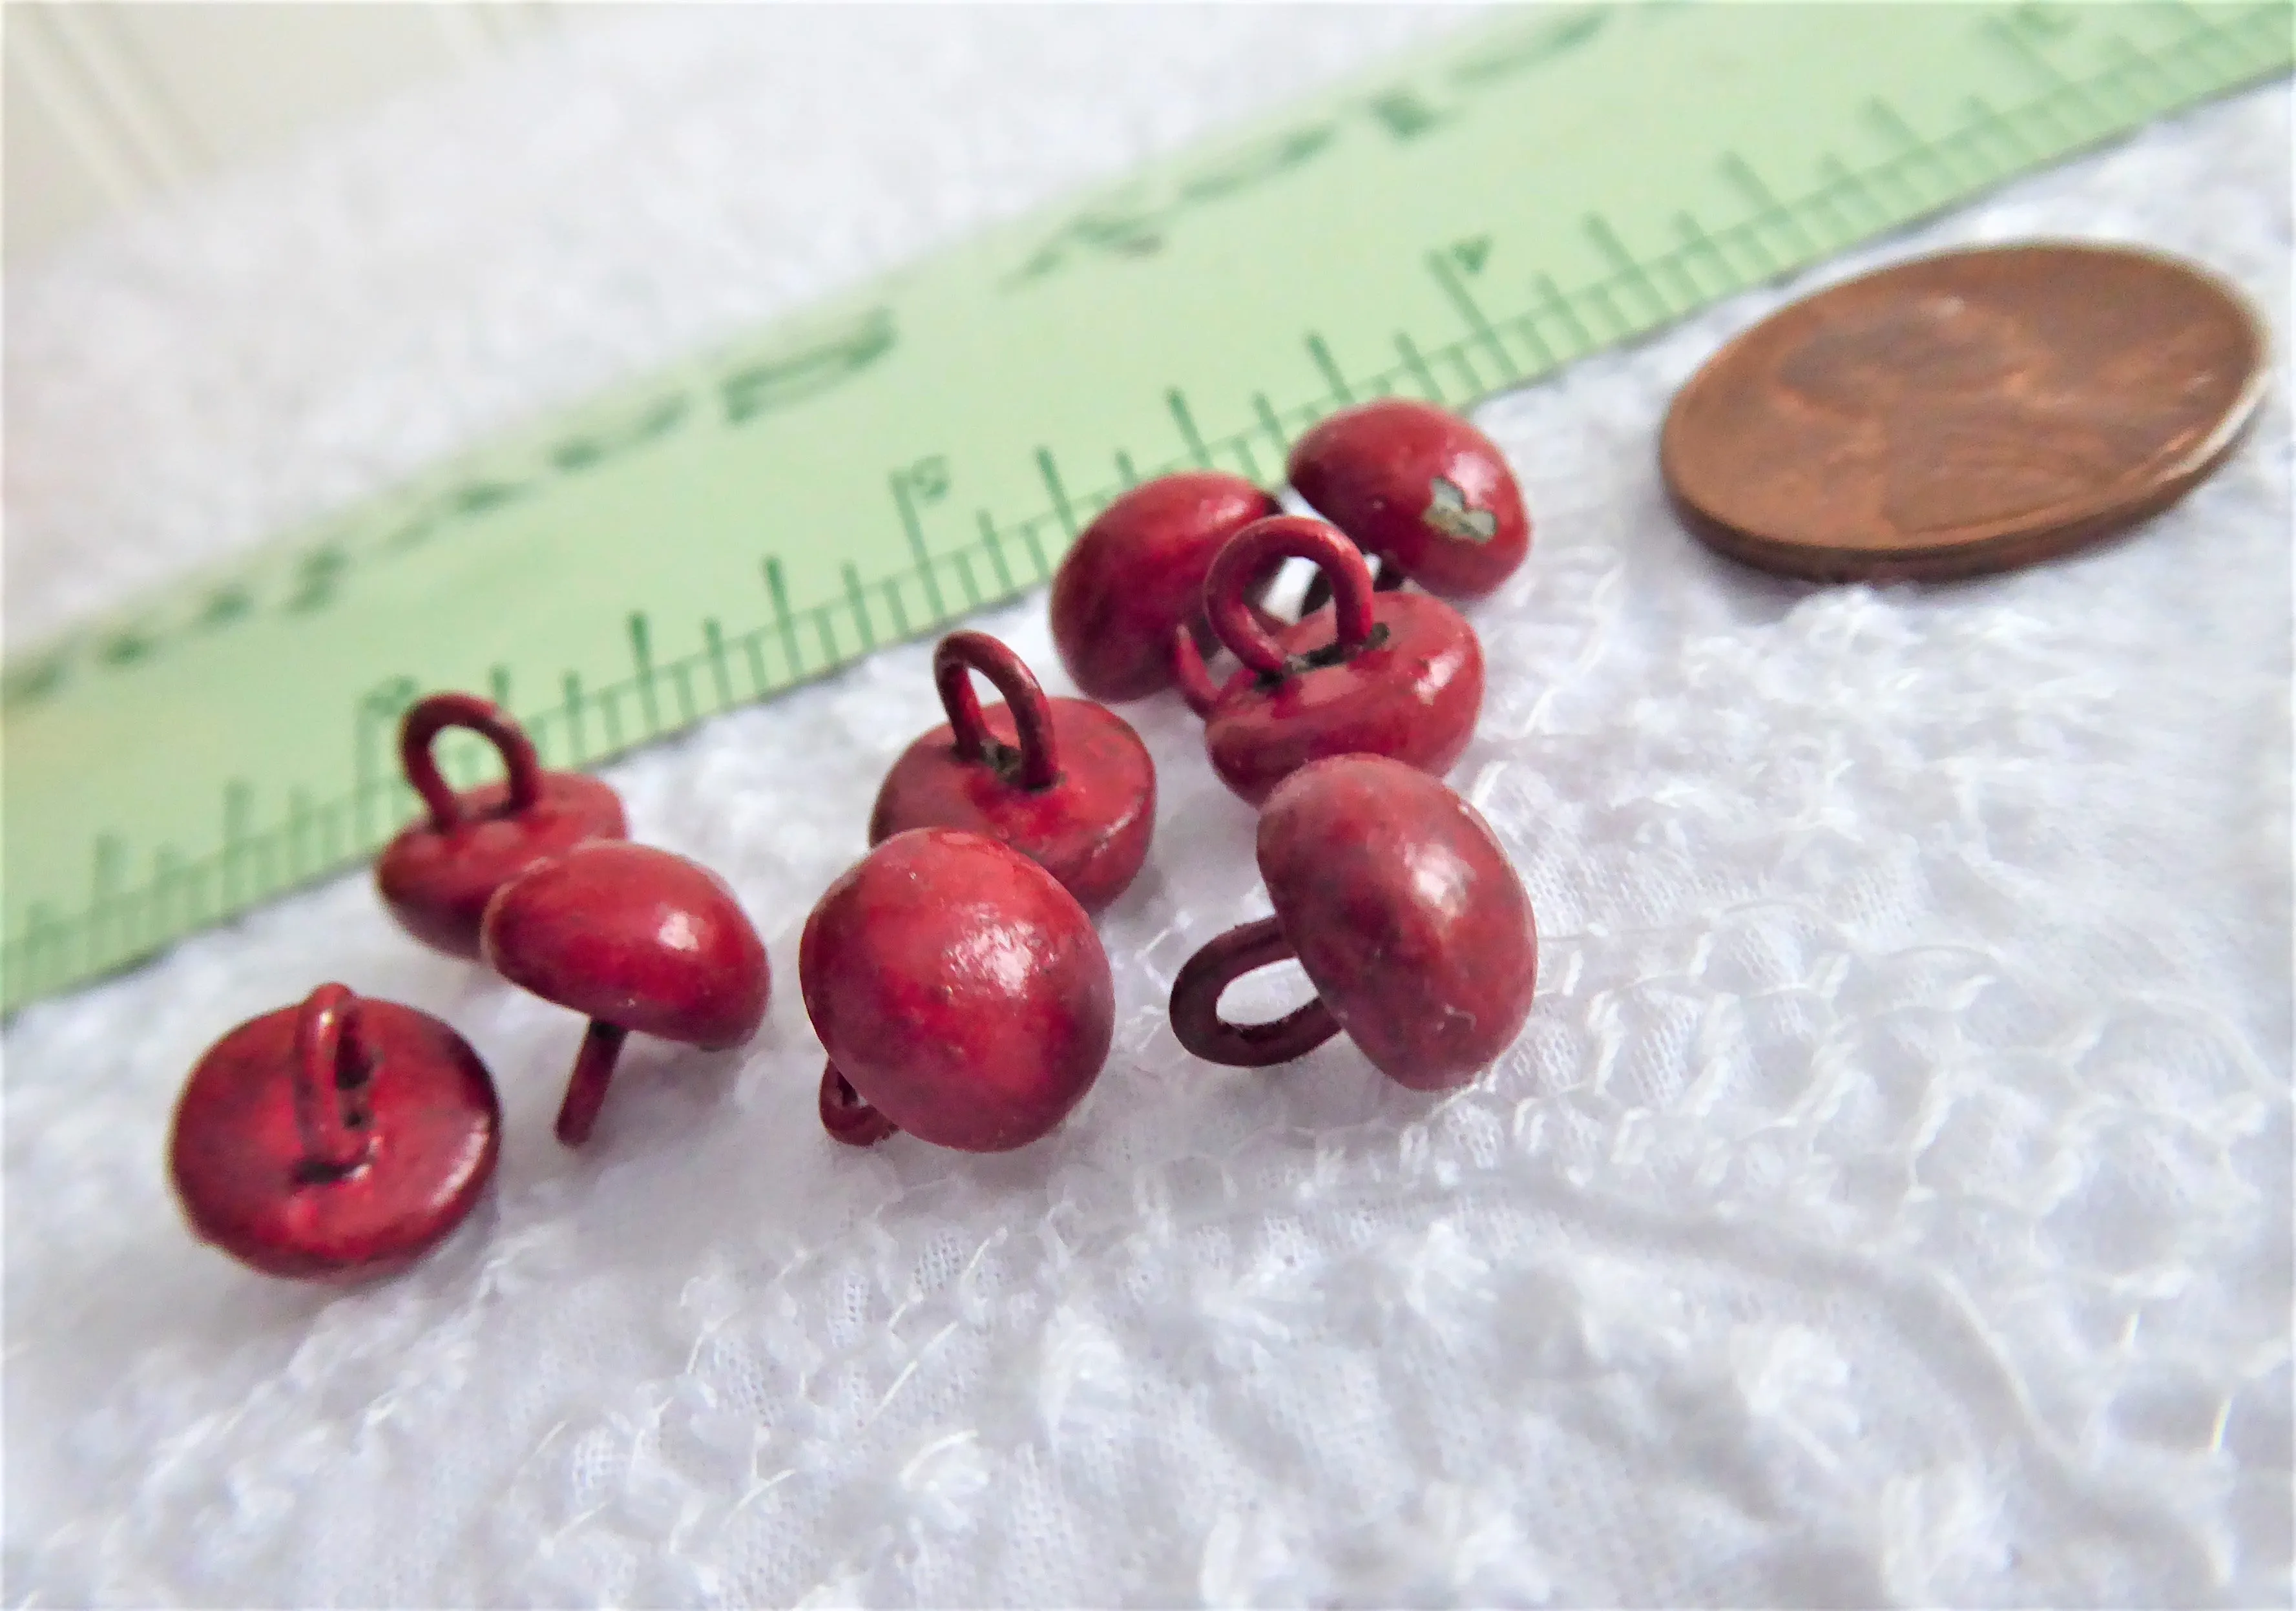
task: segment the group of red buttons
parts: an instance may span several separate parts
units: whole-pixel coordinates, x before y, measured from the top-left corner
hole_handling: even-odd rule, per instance
[[[1241,478],[1207,470],[1165,476],[1122,494],[1078,537],[1051,589],[1054,641],[1083,699],[1048,699],[1023,662],[994,637],[959,631],[937,646],[933,673],[948,721],[911,744],[884,781],[869,822],[870,854],[831,885],[808,920],[800,948],[800,993],[830,1059],[817,1093],[820,1120],[838,1141],[869,1146],[898,1132],[965,1151],[1019,1148],[1054,1128],[1097,1079],[1113,1039],[1113,980],[1091,916],[1120,895],[1145,862],[1154,822],[1154,766],[1132,727],[1102,705],[1175,689],[1204,720],[1208,756],[1229,789],[1260,810],[1256,855],[1275,914],[1215,938],[1178,971],[1168,1010],[1180,1044],[1210,1061],[1255,1067],[1299,1057],[1344,1029],[1383,1074],[1418,1091],[1465,1084],[1511,1043],[1530,1008],[1538,948],[1529,899],[1485,821],[1439,780],[1471,741],[1485,681],[1478,637],[1448,602],[1488,594],[1523,560],[1530,532],[1519,490],[1496,448],[1464,420],[1424,405],[1387,398],[1336,413],[1300,439],[1288,464],[1292,487],[1330,521],[1283,515],[1271,495]],[[414,705],[401,727],[402,765],[429,813],[390,845],[375,871],[381,898],[406,931],[589,1018],[555,1128],[570,1147],[591,1135],[625,1037],[634,1030],[709,1049],[742,1045],[762,1026],[770,987],[765,946],[726,884],[687,858],[629,841],[619,798],[602,781],[543,769],[525,733],[485,699],[443,692]],[[442,1239],[471,1209],[496,1166],[501,1116],[492,1078],[467,1042],[432,1016],[331,985],[227,1033],[196,1065],[178,1101],[169,1149],[174,1186],[196,1234],[258,1270],[291,1277],[359,1278],[399,1268]],[[1236,1025],[1218,1014],[1221,992],[1243,973],[1296,955],[1317,995],[1274,1023]],[[430,753],[447,727],[474,729],[502,754],[504,780],[457,794]],[[1264,602],[1285,560],[1317,568],[1295,623]],[[1004,699],[984,710],[971,680],[979,672]],[[1237,663],[1222,682],[1208,660],[1223,650]]]

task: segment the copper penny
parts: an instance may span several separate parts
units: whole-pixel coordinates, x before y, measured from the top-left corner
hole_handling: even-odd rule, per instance
[[[1661,468],[1671,499],[1695,534],[1716,550],[1765,569],[1819,580],[1949,579],[2011,569],[2093,543],[2169,505],[2216,468],[2252,417],[2264,390],[2266,343],[2259,320],[2238,294],[2213,276],[2162,256],[2119,248],[2056,243],[1964,251],[1900,264],[1833,287],[1777,313],[1725,346],[1676,396],[1661,434]]]

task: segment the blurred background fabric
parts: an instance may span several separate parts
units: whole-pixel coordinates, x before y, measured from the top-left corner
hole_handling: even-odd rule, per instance
[[[456,0],[453,3],[345,4],[246,3],[242,0],[11,0],[5,27],[6,258],[17,269],[98,224],[196,184],[207,175],[283,151],[313,127],[339,120],[406,86],[486,65],[524,41],[567,24],[593,27],[614,15],[606,5],[568,7],[549,0]]]
[[[857,856],[882,770],[937,714],[925,644],[908,645],[617,765],[634,831],[723,872],[769,942],[777,995],[760,1039],[725,1055],[636,1042],[594,1141],[573,1155],[548,1134],[578,1022],[402,936],[353,873],[184,943],[135,973],[20,1013],[5,1032],[5,1595],[12,1604],[2284,1604],[2291,1556],[2290,93],[2277,84],[2202,110],[1481,409],[1522,478],[1537,526],[1529,564],[1472,615],[1491,663],[1483,724],[1454,780],[1489,816],[1534,895],[1544,940],[1539,1001],[1520,1043],[1474,1086],[1437,1100],[1388,1086],[1344,1041],[1264,1074],[1193,1063],[1163,1018],[1172,974],[1204,939],[1267,908],[1250,866],[1250,813],[1218,787],[1176,700],[1127,707],[1158,761],[1162,800],[1151,870],[1102,923],[1119,991],[1117,1047],[1096,1091],[1061,1132],[1013,1156],[837,1148],[814,1116],[821,1057],[796,994],[796,940],[811,902]],[[668,8],[560,28],[78,233],[6,279],[6,633],[16,646],[391,482],[482,436],[1459,24],[1456,9],[1182,7]],[[1948,587],[1808,587],[1734,568],[1688,542],[1665,510],[1653,445],[1669,394],[1721,340],[1803,290],[1918,250],[2038,234],[2130,240],[2195,258],[2247,289],[2272,326],[2277,369],[2253,436],[2217,477],[2133,537],[2030,572]],[[445,1016],[484,1053],[504,1090],[506,1147],[494,1194],[440,1252],[401,1279],[345,1293],[264,1280],[189,1241],[160,1158],[179,1081],[216,1035],[331,978]],[[1037,597],[982,618],[1066,693]],[[1300,983],[1271,975],[1238,986],[1234,1011],[1274,1010]]]

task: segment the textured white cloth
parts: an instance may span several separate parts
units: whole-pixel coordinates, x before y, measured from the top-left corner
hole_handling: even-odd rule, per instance
[[[181,945],[136,974],[21,1013],[6,1034],[6,1592],[12,1603],[2284,1603],[2291,1551],[2290,418],[2282,380],[2251,441],[2217,478],[2132,540],[2021,575],[1946,588],[1808,588],[1734,568],[1688,543],[1663,510],[1652,443],[1671,387],[1792,288],[1753,296],[1482,411],[1524,478],[1538,534],[1529,565],[1475,615],[1492,666],[1482,729],[1455,779],[1489,815],[1533,891],[1545,941],[1539,1002],[1519,1045],[1475,1086],[1437,1101],[1390,1087],[1343,1042],[1280,1072],[1223,1072],[1186,1058],[1163,1018],[1172,974],[1203,939],[1267,908],[1250,869],[1250,814],[1216,785],[1176,702],[1133,706],[1164,789],[1150,871],[1103,922],[1120,1015],[1108,1072],[1063,1130],[1015,1156],[835,1147],[813,1116],[820,1056],[795,992],[795,941],[812,899],[856,855],[881,771],[936,714],[924,645],[907,646],[614,768],[637,833],[721,869],[769,939],[778,994],[762,1037],[725,1056],[635,1041],[594,1143],[569,1154],[548,1126],[579,1026],[566,1014],[404,940],[353,875]],[[8,626],[26,635],[387,480],[473,435],[1368,58],[1445,19],[1424,12],[675,11],[585,33],[493,78],[408,100],[305,155],[91,241],[8,288]],[[461,1233],[406,1278],[347,1295],[262,1280],[188,1240],[165,1187],[160,1143],[180,1077],[213,1036],[332,977],[444,1015],[481,1048],[504,1087],[508,1133],[497,1189]],[[2137,240],[2197,258],[2249,288],[2289,340],[2290,98],[2279,86],[2191,115],[1815,276],[1946,243],[2054,233]],[[1037,599],[984,619],[1065,692]],[[1278,1006],[1297,976],[1240,986],[1234,1009]]]

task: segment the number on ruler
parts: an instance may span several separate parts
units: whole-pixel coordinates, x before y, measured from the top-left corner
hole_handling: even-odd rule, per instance
[[[559,442],[549,453],[550,462],[562,470],[573,471],[590,469],[619,453],[660,437],[681,422],[688,405],[685,396],[679,394],[659,399],[625,422],[572,436]]]
[[[935,454],[922,458],[894,474],[914,503],[937,503],[947,495],[950,484],[949,468],[946,455]]]
[[[1439,89],[1431,84],[1390,86],[1346,109],[1342,114],[1293,126],[1212,158],[1181,175],[1160,199],[1138,182],[1101,197],[1065,221],[1001,282],[1007,290],[1030,284],[1092,253],[1133,259],[1160,251],[1179,219],[1196,208],[1256,188],[1342,145],[1341,131],[1361,115],[1396,142],[1410,142],[1452,119],[1464,105],[1457,94],[1484,91],[1520,72],[1544,65],[1582,46],[1602,31],[1610,15],[1606,8],[1581,8],[1503,36],[1450,62]]]
[[[881,304],[818,338],[740,368],[720,379],[719,387],[726,423],[740,424],[830,388],[878,361],[895,346],[896,330],[891,308]]]

